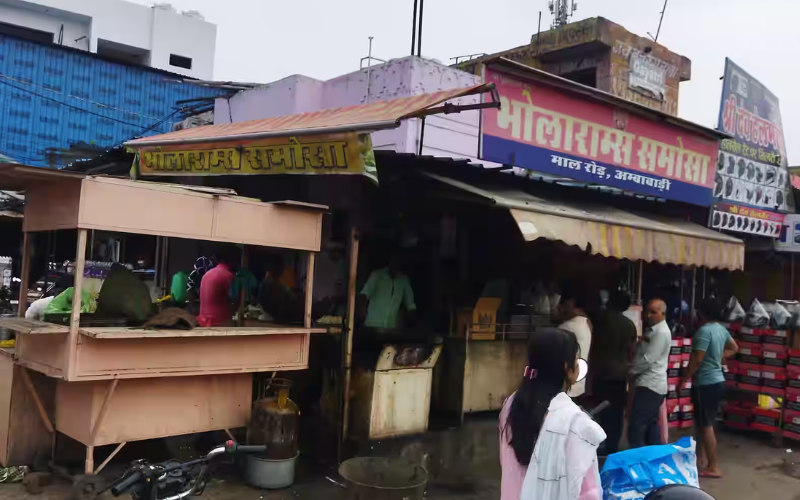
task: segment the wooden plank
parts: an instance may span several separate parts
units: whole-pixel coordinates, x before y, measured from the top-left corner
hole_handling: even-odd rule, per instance
[[[41,418],[43,423],[49,432],[53,434],[54,429],[49,417],[39,397],[28,373],[27,369],[21,369],[20,374],[24,384],[28,391]]]
[[[9,427],[7,461],[6,465],[23,465],[37,463],[47,463],[48,458],[52,457],[52,449],[54,434],[49,432],[40,416],[39,411],[31,393],[26,389],[22,374],[26,369],[20,366],[15,366],[12,387],[12,394]],[[56,380],[35,372],[28,372],[29,377],[36,391],[39,401],[43,405],[50,422],[55,422],[55,396]]]
[[[28,320],[20,318],[5,318],[0,320],[0,327],[8,329],[21,334],[61,334],[70,332],[68,326],[32,320]]]
[[[94,470],[93,474],[99,474],[105,467],[118,453],[127,443],[123,442],[118,445],[112,453]]]
[[[282,327],[232,327],[228,328],[222,327],[196,328],[192,330],[168,329],[159,329],[150,330],[138,328],[114,327],[89,327],[80,329],[80,334],[89,337],[99,339],[125,339],[148,338],[177,338],[257,336],[266,335],[287,335],[317,333],[326,333],[326,329],[322,328]]]
[[[251,413],[252,379],[251,374],[236,374],[170,378],[148,378],[124,381],[117,386],[112,403],[107,406],[102,425],[98,427],[93,446],[97,446],[216,430],[239,428],[247,425]],[[60,432],[88,446],[92,445],[92,422],[98,420],[109,385],[107,381],[71,383],[59,380],[57,399],[56,426]]]
[[[119,383],[119,379],[113,379],[110,384],[107,391],[98,415],[91,430],[90,439],[91,439],[90,446],[94,445],[97,436],[102,426],[112,401],[114,394]]]
[[[136,378],[144,375],[168,377],[210,374],[224,372],[249,372],[294,370],[307,369],[310,334],[286,334],[279,335],[172,338],[150,339],[144,338],[96,339],[84,336],[80,345],[76,380],[124,378]]]
[[[65,351],[64,370],[67,380],[72,380],[76,372],[79,329],[83,279],[86,259],[87,237],[88,230],[84,229],[79,229],[76,247],[76,263],[74,271],[73,298],[69,334]]]

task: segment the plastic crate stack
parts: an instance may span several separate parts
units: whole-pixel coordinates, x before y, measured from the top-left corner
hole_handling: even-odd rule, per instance
[[[693,406],[691,399],[691,381],[687,381],[685,387],[679,388],[680,379],[688,365],[692,350],[691,338],[677,338],[672,340],[668,368],[668,385],[667,404],[668,426],[674,428],[690,428],[694,425]]]
[[[800,441],[800,349],[790,349],[788,352],[787,375],[787,385],[782,434],[783,436],[794,440]],[[795,332],[796,336],[800,335],[800,332]]]
[[[785,330],[777,330],[765,328],[749,328],[736,323],[728,325],[729,330],[735,337],[740,348],[735,360],[728,360],[726,368],[726,384],[731,388],[758,394],[758,402],[726,401],[723,411],[723,423],[731,428],[755,430],[775,434],[781,432],[783,436],[793,439],[800,439],[800,350],[789,349],[792,332]]]

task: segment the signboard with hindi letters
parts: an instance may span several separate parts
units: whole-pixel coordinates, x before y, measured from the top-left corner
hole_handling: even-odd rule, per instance
[[[716,203],[711,213],[711,227],[715,229],[738,232],[771,237],[778,237],[781,232],[785,214],[749,207],[726,203]]]
[[[170,176],[223,175],[326,174],[358,174],[375,175],[375,161],[369,134],[348,133],[313,136],[285,137],[250,141],[231,141],[219,143],[182,144],[174,146],[143,147],[139,152],[137,162],[140,174],[151,176],[166,175]]]
[[[791,178],[788,167],[778,98],[762,84],[730,60],[726,59],[725,72],[718,127],[722,131],[730,134],[732,138],[721,141],[717,159],[715,179],[714,197],[721,202],[740,204],[778,212],[794,212],[794,201],[791,190]]]
[[[501,110],[484,110],[481,128],[481,159],[519,167],[528,170],[563,176],[582,181],[606,185],[642,194],[704,206],[711,205],[717,142],[698,132],[648,119],[611,104],[590,99],[515,75],[511,75],[486,67],[486,82],[495,84],[501,98]]]

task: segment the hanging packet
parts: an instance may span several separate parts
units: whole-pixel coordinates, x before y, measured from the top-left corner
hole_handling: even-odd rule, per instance
[[[761,303],[757,299],[753,299],[750,309],[747,313],[743,324],[748,327],[755,328],[765,328],[768,326],[770,318],[768,313]]]
[[[792,316],[780,302],[775,302],[771,311],[770,324],[771,328],[777,330],[784,330],[789,328],[791,322]]]
[[[723,321],[733,323],[741,322],[745,319],[746,315],[745,311],[739,302],[733,295],[728,301],[724,311]]]

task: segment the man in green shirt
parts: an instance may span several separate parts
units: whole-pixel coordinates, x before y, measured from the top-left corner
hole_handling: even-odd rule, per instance
[[[403,304],[408,312],[416,311],[413,292],[408,277],[399,271],[399,261],[395,255],[390,260],[388,267],[376,270],[372,272],[361,292],[361,296],[367,300],[367,313],[364,325],[371,328],[392,329],[399,327],[399,317],[400,309]]]

